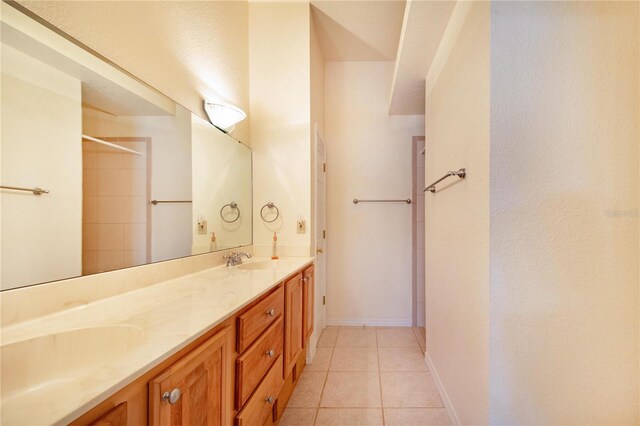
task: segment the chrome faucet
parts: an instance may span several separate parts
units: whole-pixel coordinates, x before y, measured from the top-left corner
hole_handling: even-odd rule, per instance
[[[226,267],[235,266],[243,263],[242,258],[243,255],[247,258],[251,258],[252,256],[251,254],[244,252],[233,252],[229,254],[224,256],[223,255],[223,259],[227,259]]]

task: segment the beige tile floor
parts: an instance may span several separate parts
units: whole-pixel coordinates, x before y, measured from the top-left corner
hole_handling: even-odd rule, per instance
[[[346,426],[365,425],[449,425],[449,419],[433,379],[424,361],[424,328],[398,327],[328,327],[322,333],[313,362],[306,367],[283,415],[280,425],[342,425]]]

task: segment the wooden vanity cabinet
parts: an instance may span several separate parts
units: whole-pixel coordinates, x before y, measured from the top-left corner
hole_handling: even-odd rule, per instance
[[[284,350],[284,377],[286,378],[291,372],[298,358],[303,350],[304,335],[303,324],[303,313],[304,293],[302,277],[302,273],[294,276],[285,282],[285,327]]]
[[[229,330],[226,329],[218,333],[174,364],[158,376],[149,382],[149,425],[224,425],[226,421],[227,397],[227,353],[229,342],[227,338]]]
[[[314,299],[315,283],[314,266],[312,265],[303,271],[303,292],[304,304],[303,325],[305,345],[307,340],[313,332],[314,328]]]
[[[213,328],[72,422],[72,426],[181,425],[272,426],[277,425],[305,367],[307,338],[313,332],[314,318],[314,269],[311,265],[277,285],[272,290]]]

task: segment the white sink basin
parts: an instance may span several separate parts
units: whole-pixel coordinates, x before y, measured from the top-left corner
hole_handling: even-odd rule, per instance
[[[1,358],[2,398],[3,402],[32,393],[49,392],[78,376],[80,371],[96,368],[114,361],[119,356],[131,349],[143,337],[143,329],[134,325],[119,324],[115,325],[74,329],[0,346]]]
[[[261,261],[257,261],[245,263],[237,266],[238,269],[247,270],[274,270],[288,262],[285,260],[263,260]]]

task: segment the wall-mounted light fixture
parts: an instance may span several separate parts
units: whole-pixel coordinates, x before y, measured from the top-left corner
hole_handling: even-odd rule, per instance
[[[230,133],[235,129],[235,125],[246,118],[245,112],[234,106],[209,102],[205,100],[204,103],[204,109],[210,121],[213,125],[226,133]]]

